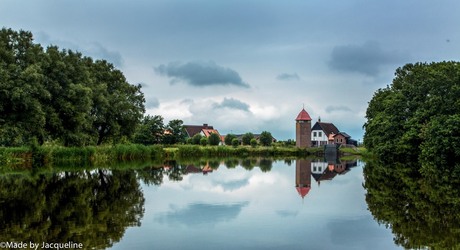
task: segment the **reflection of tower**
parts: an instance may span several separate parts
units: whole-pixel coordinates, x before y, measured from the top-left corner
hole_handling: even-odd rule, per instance
[[[303,108],[296,118],[296,146],[299,147],[310,147],[311,145],[311,119],[310,115],[306,112],[304,108]]]
[[[307,195],[310,190],[311,186],[311,160],[301,159],[297,159],[296,162],[296,188],[300,196],[303,198]]]

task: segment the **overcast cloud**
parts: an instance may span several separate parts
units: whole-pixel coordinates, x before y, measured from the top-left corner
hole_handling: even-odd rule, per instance
[[[163,64],[155,68],[155,72],[161,75],[167,76],[173,79],[171,82],[173,84],[179,81],[182,81],[191,85],[199,87],[200,86],[225,85],[234,85],[244,87],[249,87],[249,85],[242,80],[240,76],[235,70],[218,65],[212,61],[205,62],[203,61],[194,61],[185,63],[177,62],[172,62],[167,64]]]
[[[309,1],[248,0],[220,1],[203,0],[133,1],[65,1],[3,0],[0,5],[0,24],[8,28],[28,30],[34,34],[36,41],[46,46],[53,44],[62,49],[72,49],[97,59],[104,59],[112,63],[124,73],[128,81],[133,84],[142,83],[147,105],[147,114],[164,116],[166,122],[172,119],[182,119],[185,124],[212,124],[221,134],[269,131],[278,139],[295,139],[295,118],[304,105],[312,118],[334,123],[339,129],[359,140],[363,134],[362,126],[368,102],[376,90],[391,83],[395,70],[407,63],[460,60],[460,29],[458,29],[460,1],[450,0],[439,2],[427,0],[412,0],[366,1],[360,0],[338,1],[313,0]]]
[[[378,42],[372,41],[364,43],[363,45],[342,45],[334,47],[331,54],[331,58],[328,64],[331,69],[343,71],[356,72],[372,76],[377,76],[380,72],[381,68],[389,64],[395,64],[403,61],[409,57],[404,55],[404,53],[399,53],[395,51],[384,51]]]

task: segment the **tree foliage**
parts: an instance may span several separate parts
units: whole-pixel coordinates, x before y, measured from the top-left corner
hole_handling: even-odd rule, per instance
[[[364,125],[365,132],[364,139],[365,146],[383,159],[392,160],[401,160],[418,161],[420,156],[426,161],[441,161],[447,164],[455,164],[455,159],[460,159],[460,154],[458,142],[460,138],[460,97],[460,62],[440,62],[428,64],[426,63],[408,64],[396,70],[396,76],[391,85],[377,91],[370,102],[366,112],[367,121]]]
[[[270,132],[266,131],[263,131],[260,136],[259,140],[261,145],[266,146],[270,146],[272,144],[273,138]]]
[[[144,97],[139,85],[135,86],[128,83],[121,71],[115,69],[113,65],[104,60],[95,60],[80,53],[69,50],[60,50],[55,46],[50,46],[45,50],[38,44],[34,44],[32,33],[24,31],[17,32],[3,27],[0,31],[0,145],[7,146],[20,146],[35,140],[41,144],[47,141],[58,141],[67,146],[93,145],[108,142],[116,142],[122,139],[131,137],[144,112]]]
[[[250,145],[250,141],[254,138],[254,135],[251,133],[249,132],[245,134],[242,137],[242,141],[243,145]]]
[[[209,145],[215,146],[219,145],[219,144],[221,140],[220,136],[216,133],[211,133],[208,139]]]
[[[137,143],[146,145],[157,144],[161,143],[163,140],[164,130],[163,117],[158,115],[154,116],[147,115],[143,119],[135,134],[134,138],[134,142]]]
[[[172,144],[185,143],[186,133],[183,125],[183,121],[181,120],[175,119],[170,121],[166,127],[167,132],[164,136],[163,141],[164,144]]]
[[[224,139],[225,145],[232,145],[233,138],[234,140],[236,137],[236,135],[232,134],[227,134]]]

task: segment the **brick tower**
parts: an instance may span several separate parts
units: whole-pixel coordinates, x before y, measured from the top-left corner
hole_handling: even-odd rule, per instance
[[[311,147],[311,119],[310,115],[306,112],[304,108],[303,108],[296,118],[296,146],[302,148]]]

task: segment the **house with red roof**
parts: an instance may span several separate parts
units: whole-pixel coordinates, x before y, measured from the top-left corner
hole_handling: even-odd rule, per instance
[[[221,136],[217,129],[214,129],[213,126],[209,126],[208,124],[204,124],[202,125],[184,125],[184,128],[188,137],[190,138],[196,135],[196,134],[200,134],[204,137],[208,138],[210,135],[214,133],[218,135],[221,140],[220,144],[223,144],[223,139],[222,141],[223,136]]]

